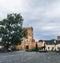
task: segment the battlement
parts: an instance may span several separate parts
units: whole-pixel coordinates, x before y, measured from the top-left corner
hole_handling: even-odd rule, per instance
[[[28,27],[24,29],[28,30],[32,30],[33,32],[33,28],[32,27]]]

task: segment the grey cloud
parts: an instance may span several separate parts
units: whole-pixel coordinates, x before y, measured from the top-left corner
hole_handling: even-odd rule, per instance
[[[8,0],[10,1],[7,0],[3,1],[5,0],[1,0],[0,3],[0,11],[1,9],[0,14],[0,19],[5,18],[3,17],[7,17],[5,16],[9,13],[17,12],[15,13],[21,13],[21,15],[22,15],[24,19],[23,26],[26,27],[31,27],[32,26],[34,30],[34,37],[36,40],[39,39],[49,39],[56,38],[57,35],[60,35],[60,28],[59,30],[60,26],[60,0],[31,0],[33,1],[29,0],[16,0],[18,1],[14,0]]]

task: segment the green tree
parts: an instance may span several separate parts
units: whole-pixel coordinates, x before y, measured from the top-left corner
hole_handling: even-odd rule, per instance
[[[12,45],[14,45],[21,44],[22,38],[25,37],[26,37],[27,33],[26,34],[26,30],[27,29],[23,28],[22,23],[23,25],[23,19],[21,15],[21,14],[14,13],[12,14],[8,14],[6,19],[4,19],[0,21],[0,35],[1,41],[7,50],[8,50],[8,48]]]
[[[36,44],[35,51],[37,52],[39,49],[37,43]]]

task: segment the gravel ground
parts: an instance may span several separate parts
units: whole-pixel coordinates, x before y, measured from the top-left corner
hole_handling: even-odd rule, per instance
[[[0,63],[60,63],[60,53],[54,53],[56,52],[52,53],[42,53],[36,52],[38,53],[34,52],[30,52],[20,51],[16,51],[16,52],[2,53],[0,53]]]

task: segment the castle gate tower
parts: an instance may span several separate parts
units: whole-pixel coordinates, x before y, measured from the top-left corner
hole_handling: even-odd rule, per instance
[[[27,29],[26,27],[27,33],[27,38],[23,38],[22,44],[21,45],[22,49],[27,49],[25,48],[30,49],[33,47],[33,28],[32,27],[28,27]]]

